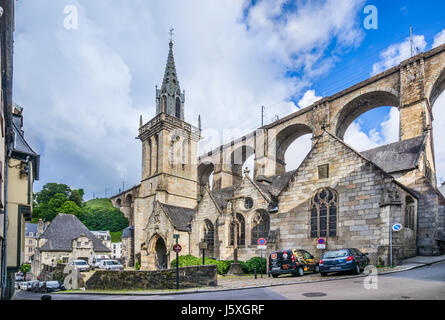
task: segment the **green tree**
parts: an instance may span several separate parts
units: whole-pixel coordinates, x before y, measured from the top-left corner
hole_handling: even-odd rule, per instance
[[[26,277],[27,273],[31,271],[31,265],[29,264],[22,264],[20,267],[20,271],[23,273],[24,277],[24,281],[27,281]]]
[[[36,202],[39,204],[45,203],[48,204],[51,199],[57,194],[63,194],[66,196],[67,200],[71,194],[71,190],[70,187],[64,184],[52,183],[49,183],[45,184],[40,192],[36,193]]]
[[[81,207],[83,204],[83,200],[84,190],[82,189],[78,189],[80,190],[72,190],[71,194],[69,198],[70,201],[74,202],[77,206]]]
[[[60,213],[73,214],[77,216],[80,213],[81,209],[75,202],[71,201],[65,201],[61,207],[57,210],[59,214]]]

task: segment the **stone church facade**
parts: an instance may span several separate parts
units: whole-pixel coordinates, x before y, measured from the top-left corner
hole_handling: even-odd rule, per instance
[[[134,247],[130,251],[145,270],[168,268],[175,257],[172,247],[176,242],[173,236],[178,234],[182,248],[181,255],[191,254],[200,257],[199,243],[207,242],[206,255],[217,259],[233,259],[235,246],[239,260],[246,260],[259,255],[256,242],[260,237],[268,240],[268,251],[276,249],[303,248],[318,256],[322,253],[315,247],[318,238],[326,238],[327,250],[351,247],[367,252],[373,264],[389,264],[390,226],[397,222],[404,226],[403,230],[393,234],[393,255],[396,261],[416,255],[437,255],[445,252],[445,199],[437,188],[432,133],[432,108],[436,99],[445,88],[445,45],[418,55],[395,67],[255,131],[198,157],[197,146],[201,136],[201,124],[196,128],[184,120],[185,93],[180,89],[173,53],[173,43],[170,42],[167,63],[161,89],[156,88],[156,117],[144,124],[141,118],[138,138],[142,145],[142,178],[140,184],[111,198],[114,205],[121,208],[134,227]],[[400,138],[398,142],[359,153],[344,142],[343,138],[347,128],[362,113],[381,106],[394,106],[400,110]],[[312,133],[312,148],[297,170],[285,172],[284,154],[292,142],[307,133]],[[256,155],[252,179],[247,169],[242,173],[243,163],[252,155]],[[208,182],[213,172],[213,186]]]

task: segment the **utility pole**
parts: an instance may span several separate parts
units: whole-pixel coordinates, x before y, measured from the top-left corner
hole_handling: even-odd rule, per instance
[[[122,185],[122,191],[126,190],[125,189],[125,183],[123,180]]]
[[[410,26],[410,40],[411,54],[411,58],[414,54],[413,53],[413,28],[414,27]]]
[[[263,106],[261,106],[261,125],[263,128],[264,124],[264,113],[265,107]]]

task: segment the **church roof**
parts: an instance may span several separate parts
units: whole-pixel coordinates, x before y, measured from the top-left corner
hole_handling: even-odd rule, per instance
[[[408,170],[416,168],[422,150],[423,152],[425,137],[423,136],[413,138],[386,145],[373,149],[361,152],[362,155],[379,166],[388,173],[390,173]]]
[[[65,214],[59,213],[50,224],[41,236],[42,239],[47,239],[46,243],[42,247],[39,251],[72,251],[72,241],[83,235],[93,242],[94,251],[99,252],[107,252],[112,251],[108,248],[73,214]]]
[[[175,206],[159,203],[172,222],[175,228],[180,231],[186,231],[186,232],[190,231],[190,223],[195,213],[194,209],[187,208]]]
[[[128,227],[123,230],[121,238],[130,238],[134,236],[134,226],[130,226]]]
[[[227,205],[229,199],[234,196],[235,189],[239,187],[238,185],[234,185],[234,186],[227,187],[222,189],[214,190],[211,191],[212,195],[220,209],[224,209],[228,206]]]
[[[167,88],[168,84],[173,88],[175,88],[170,91],[174,92],[179,90],[180,91],[179,83],[176,70],[174,57],[173,52],[173,43],[174,42],[170,41],[169,46],[169,51],[165,70],[164,75],[163,82],[161,88],[161,92],[163,92],[167,91]]]
[[[277,197],[281,191],[287,185],[289,181],[292,177],[296,170],[281,174],[265,178],[266,177],[258,177],[255,182],[260,189],[264,192],[267,193],[273,197]]]

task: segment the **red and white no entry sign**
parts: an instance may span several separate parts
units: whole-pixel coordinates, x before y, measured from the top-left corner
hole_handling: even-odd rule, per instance
[[[179,253],[182,249],[181,245],[180,244],[177,244],[173,245],[173,251],[177,253]]]

